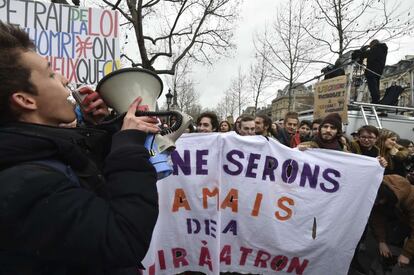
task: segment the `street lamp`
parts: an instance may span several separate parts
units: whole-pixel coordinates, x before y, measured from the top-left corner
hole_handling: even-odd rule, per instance
[[[166,96],[167,106],[167,111],[170,111],[170,107],[173,96],[172,92],[171,94],[171,89],[168,89],[168,93],[164,96]],[[170,116],[169,115],[167,119],[167,123],[170,127]]]
[[[167,112],[168,110],[169,112],[171,103],[173,96],[172,92],[171,94],[171,89],[168,89],[168,93],[164,96],[166,96],[167,104]]]

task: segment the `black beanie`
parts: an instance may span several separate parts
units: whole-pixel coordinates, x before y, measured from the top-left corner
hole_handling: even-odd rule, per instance
[[[331,124],[337,128],[338,132],[338,134],[341,134],[342,132],[342,120],[339,114],[337,113],[330,113],[324,118],[320,125],[320,127],[327,123]]]

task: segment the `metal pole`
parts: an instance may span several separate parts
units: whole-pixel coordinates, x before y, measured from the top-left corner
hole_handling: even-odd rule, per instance
[[[413,106],[414,108],[414,71],[412,68],[411,72],[410,77],[411,75],[411,106]]]
[[[364,106],[360,106],[360,109],[362,113],[363,118],[365,122],[365,125],[369,125],[366,114],[364,108]]]
[[[168,127],[171,127],[170,122],[170,116],[168,116],[167,119],[167,123]],[[167,102],[167,111],[170,111],[170,103]]]
[[[378,104],[369,103],[357,102],[352,102],[350,105],[358,106],[373,107],[389,110],[393,111],[397,110],[404,111],[414,111],[414,108],[412,107],[395,106]]]
[[[375,118],[378,125],[378,128],[381,129],[383,128],[380,120],[377,113],[375,106],[372,106],[371,108],[373,113],[374,113]]]

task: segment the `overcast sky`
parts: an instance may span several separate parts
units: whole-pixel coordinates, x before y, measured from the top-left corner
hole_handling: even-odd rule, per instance
[[[270,23],[275,16],[277,7],[282,1],[278,0],[244,0],[241,11],[241,17],[235,35],[235,40],[237,48],[233,58],[226,58],[210,67],[195,66],[193,71],[196,84],[196,88],[200,95],[200,102],[203,107],[214,108],[218,103],[223,92],[229,87],[231,79],[237,75],[239,65],[247,72],[254,54],[254,48],[252,40],[255,31],[263,29],[266,23]],[[414,55],[414,38],[406,38],[403,40],[392,42],[388,42],[389,52],[387,59],[387,64],[393,64],[404,58],[408,54]],[[277,89],[281,89],[286,84],[280,83],[276,83],[275,88],[268,92],[267,99],[268,104],[275,97]],[[413,4],[412,0],[403,0],[401,8],[408,10]],[[313,75],[311,72],[311,77],[320,73],[316,70]],[[300,81],[304,81],[308,79],[300,79]],[[397,1],[395,0],[386,0],[389,1]]]
[[[200,102],[203,107],[210,108],[214,108],[219,101],[221,96],[230,85],[231,79],[237,76],[239,65],[244,72],[248,71],[251,63],[254,59],[254,47],[252,38],[257,30],[262,30],[266,23],[271,21],[275,14],[277,6],[281,1],[271,0],[245,0],[242,5],[240,21],[237,25],[238,26],[235,33],[235,43],[237,47],[234,57],[224,59],[210,67],[206,66],[194,66],[194,77],[196,84],[196,89],[200,95]]]

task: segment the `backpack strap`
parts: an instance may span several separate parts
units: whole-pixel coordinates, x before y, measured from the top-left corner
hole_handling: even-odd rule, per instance
[[[27,162],[24,164],[40,164],[40,165],[49,167],[60,172],[66,176],[72,183],[78,186],[80,186],[80,182],[78,177],[70,166],[65,164],[62,162],[58,160],[52,159],[42,159],[44,160],[39,160]]]

